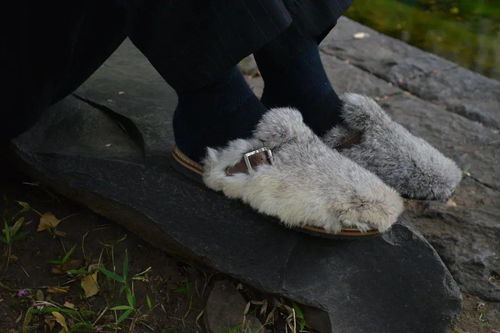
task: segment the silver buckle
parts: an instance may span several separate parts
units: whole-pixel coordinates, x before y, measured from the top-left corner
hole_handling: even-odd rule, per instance
[[[264,147],[259,149],[245,153],[243,156],[245,164],[249,173],[254,171],[254,170],[250,162],[249,157],[258,153],[265,152],[268,160],[271,165],[273,164],[273,155],[271,149],[267,148],[268,147]]]

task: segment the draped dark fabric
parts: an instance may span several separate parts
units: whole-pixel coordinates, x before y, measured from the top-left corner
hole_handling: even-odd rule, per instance
[[[304,34],[312,36],[320,41],[335,24],[338,18],[349,5],[352,0],[117,0],[41,1],[27,0],[16,4],[16,10],[2,10],[0,16],[3,22],[13,22],[2,33],[2,72],[4,82],[8,82],[8,88],[0,90],[3,104],[0,126],[0,140],[9,139],[32,125],[44,109],[72,92],[92,74],[122,42],[128,36],[145,55],[166,81],[175,88],[183,89],[196,88],[214,80],[217,76],[287,30],[291,22]],[[20,13],[17,17],[12,12]]]

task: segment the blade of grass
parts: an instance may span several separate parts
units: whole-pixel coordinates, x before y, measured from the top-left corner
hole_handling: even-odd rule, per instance
[[[116,323],[119,324],[129,317],[133,310],[132,309],[128,309],[130,310],[125,311],[118,319]]]
[[[20,240],[21,239],[25,237],[30,233],[28,232],[23,232],[21,233],[16,235],[11,239],[14,241]]]
[[[11,243],[11,236],[10,232],[9,227],[6,221],[4,221],[4,229],[3,231],[5,235],[6,243],[9,244]]]
[[[123,311],[124,310],[132,310],[134,309],[130,306],[126,305],[118,305],[120,306],[116,306],[109,309],[115,311],[119,310]]]
[[[74,252],[76,248],[76,243],[65,255],[62,260],[63,263],[65,263],[69,260],[71,256]]]
[[[122,276],[119,275],[114,272],[108,270],[102,267],[99,267],[98,269],[101,273],[109,278],[121,283],[125,282]]]
[[[127,289],[127,300],[130,306],[134,308],[136,304],[136,299],[134,295],[133,295],[129,289]]]

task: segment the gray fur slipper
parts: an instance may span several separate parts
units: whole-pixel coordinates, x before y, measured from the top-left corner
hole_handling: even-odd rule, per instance
[[[344,122],[328,132],[323,139],[328,146],[338,150],[345,156],[379,176],[384,182],[397,190],[403,197],[419,199],[445,199],[450,197],[461,180],[461,172],[454,162],[443,155],[424,140],[413,135],[402,126],[392,120],[375,101],[368,97],[356,94],[348,93],[341,97],[344,102],[343,115]]]
[[[287,226],[337,233],[354,229],[359,232],[378,231],[385,231],[396,221],[403,208],[402,201],[396,191],[386,185],[375,175],[325,145],[303,122],[301,114],[297,111],[289,108],[277,108],[267,112],[257,126],[252,138],[234,140],[226,147],[218,149],[209,149],[203,164],[203,180],[208,187],[214,190],[223,192],[227,197],[240,199],[261,213],[276,217]]]

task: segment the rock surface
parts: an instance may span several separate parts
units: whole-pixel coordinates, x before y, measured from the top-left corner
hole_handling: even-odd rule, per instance
[[[38,177],[50,183],[56,190],[88,206],[97,212],[121,223],[153,244],[188,259],[203,263],[267,292],[282,295],[297,302],[327,311],[334,332],[447,332],[460,306],[460,294],[452,278],[432,247],[412,228],[400,222],[385,236],[362,241],[333,241],[309,236],[280,226],[271,218],[263,217],[237,201],[230,200],[191,181],[173,171],[167,160],[168,150],[173,145],[170,120],[175,104],[174,94],[131,44],[126,42],[89,81],[72,96],[50,109],[33,129],[15,140],[18,155]]]
[[[342,18],[337,29],[332,32],[322,45],[323,59],[330,68],[330,79],[340,91],[363,92],[378,99],[395,120],[406,126],[411,132],[424,138],[456,161],[465,172],[464,180],[449,203],[420,201],[408,202],[406,217],[436,248],[463,290],[489,300],[500,302],[500,137],[498,128],[500,123],[500,82],[486,78],[441,58],[417,49],[402,42],[381,34],[346,18]],[[370,37],[359,40],[352,37],[358,31],[369,33]]]
[[[204,317],[205,317],[206,327],[211,333],[236,332],[236,327],[238,332],[265,332],[257,318],[249,314],[245,314],[247,303],[233,284],[226,280],[215,282],[207,301]]]
[[[333,30],[323,43],[322,49],[325,54],[330,54],[355,66],[385,81],[389,82],[414,95],[441,106],[447,110],[461,115],[469,119],[480,122],[489,127],[500,129],[500,82],[485,77],[435,55],[423,51],[400,41],[377,32],[347,18],[340,18],[337,28]],[[353,35],[360,32],[367,33],[369,37],[361,39],[355,39]]]

